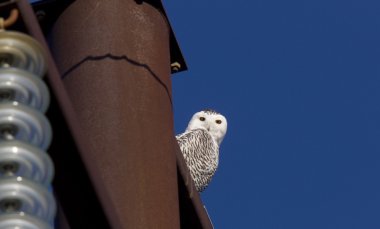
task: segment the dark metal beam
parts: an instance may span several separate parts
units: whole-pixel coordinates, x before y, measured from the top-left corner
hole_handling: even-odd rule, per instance
[[[65,85],[72,101],[82,129],[86,132],[90,144],[83,157],[91,178],[94,182],[95,190],[100,188],[105,192],[99,193],[99,199],[112,228],[180,228],[176,170],[176,158],[171,140],[174,134],[171,97],[169,28],[166,19],[160,11],[148,4],[137,4],[134,0],[112,1],[76,0],[63,12],[54,25],[51,36],[51,46]]]
[[[47,23],[54,25],[51,42],[59,72],[50,54],[48,60],[49,70],[46,80],[52,93],[51,106],[47,114],[53,126],[54,136],[49,152],[56,166],[56,176],[53,184],[59,203],[57,227],[61,229],[94,227],[101,228],[213,228],[195,188],[174,136],[170,73],[170,29],[163,11],[155,5],[147,2],[123,1],[102,1],[78,0],[60,13],[59,20]],[[21,18],[11,29],[19,30],[30,34],[48,48],[33,11],[27,0],[12,0],[0,5],[1,14],[17,6],[21,11]]]

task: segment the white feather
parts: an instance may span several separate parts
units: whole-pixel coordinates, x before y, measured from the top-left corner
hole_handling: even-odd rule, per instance
[[[224,116],[212,110],[204,110],[193,115],[185,132],[176,136],[177,140],[193,179],[196,186],[197,191],[201,192],[207,187],[215,173],[219,162],[219,147],[227,131],[227,122]]]

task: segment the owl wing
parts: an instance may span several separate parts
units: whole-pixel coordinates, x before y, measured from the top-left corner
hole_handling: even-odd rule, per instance
[[[212,176],[215,172],[218,165],[218,148],[217,144],[212,137],[206,130],[202,129],[195,129],[183,133],[176,136],[179,145],[186,162],[188,166],[192,173],[202,173],[198,175],[205,176]]]

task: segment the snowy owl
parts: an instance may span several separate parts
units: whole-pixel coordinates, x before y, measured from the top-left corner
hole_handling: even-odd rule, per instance
[[[217,168],[219,159],[219,147],[227,131],[227,120],[223,115],[213,110],[208,109],[195,113],[192,117],[185,132],[176,136],[179,145],[196,187],[197,192],[202,192],[210,182]]]

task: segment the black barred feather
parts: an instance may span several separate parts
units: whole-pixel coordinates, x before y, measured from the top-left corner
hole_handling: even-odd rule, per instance
[[[216,171],[218,165],[219,151],[219,147],[217,143],[213,138],[206,130],[202,129],[195,129],[186,132],[182,134],[176,136],[178,142],[195,184],[197,191],[201,192],[207,187]]]

